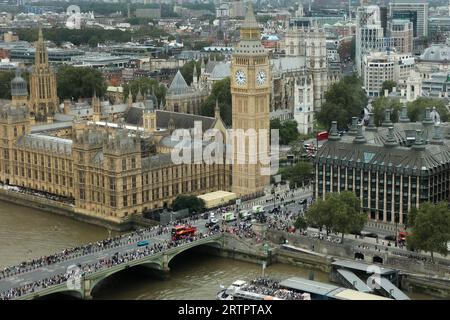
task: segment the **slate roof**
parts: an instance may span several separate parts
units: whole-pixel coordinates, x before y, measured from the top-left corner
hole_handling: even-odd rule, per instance
[[[156,122],[157,128],[168,128],[168,126],[170,119],[173,119],[176,129],[190,129],[194,127],[194,121],[202,121],[202,129],[205,130],[209,129],[213,127],[216,119],[213,117],[209,117],[198,115],[167,111],[163,110],[156,110]]]
[[[178,95],[186,93],[190,91],[190,89],[180,71],[178,69],[178,71],[175,76],[171,83],[171,84],[167,92],[169,94]]]

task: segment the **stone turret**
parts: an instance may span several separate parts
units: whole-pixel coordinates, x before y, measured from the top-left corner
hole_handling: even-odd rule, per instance
[[[402,107],[401,112],[399,118],[399,122],[401,123],[405,123],[410,122],[410,118],[409,120],[407,112],[407,106],[405,102]]]
[[[423,150],[425,149],[425,145],[422,136],[422,130],[416,130],[416,135],[414,145],[413,143],[412,148],[418,151]]]
[[[363,134],[362,124],[358,124],[357,127],[357,131],[356,136],[353,141],[354,143],[358,144],[362,144],[366,142],[366,140]]]
[[[435,124],[433,128],[433,134],[431,142],[431,144],[439,145],[443,145],[444,144],[443,140],[443,136],[441,131],[441,127],[439,124]]]
[[[390,108],[386,108],[384,114],[385,112],[385,117],[383,122],[382,125],[384,127],[391,127],[393,124],[391,120],[391,114],[392,110]]]
[[[388,133],[384,144],[386,148],[387,147],[394,147],[398,145],[397,141],[395,140],[394,133],[394,129],[392,126],[388,128]]]
[[[434,122],[431,116],[431,110],[430,108],[426,108],[425,111],[425,117],[422,122],[424,126],[429,126],[434,124]]]
[[[215,112],[215,118],[218,119],[220,118],[220,110],[219,106],[218,99],[216,99]]]
[[[375,126],[374,115],[373,113],[369,113],[369,120],[368,127],[367,125],[366,131],[377,131],[377,127]]]
[[[348,133],[350,135],[355,136],[357,133],[358,118],[356,117],[352,117],[352,123]]]
[[[332,123],[330,133],[328,139],[330,141],[337,141],[341,139],[341,138],[338,132],[337,127],[337,121],[332,121]]]

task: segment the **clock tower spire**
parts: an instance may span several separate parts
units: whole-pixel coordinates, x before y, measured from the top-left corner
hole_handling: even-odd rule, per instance
[[[266,164],[269,154],[269,117],[270,85],[271,80],[268,53],[261,43],[261,31],[254,14],[252,0],[250,0],[245,18],[240,29],[240,41],[233,52],[231,76],[232,111],[233,141],[233,167],[232,174],[233,178],[232,185],[233,192],[239,196],[246,195],[255,195],[262,192],[270,182],[270,164]]]

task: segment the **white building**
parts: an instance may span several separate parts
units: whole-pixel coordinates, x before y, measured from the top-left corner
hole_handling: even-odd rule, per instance
[[[406,81],[410,75],[410,71],[414,69],[414,58],[412,55],[402,54],[398,54],[394,52],[387,51],[383,52],[373,52],[363,57],[363,66],[362,71],[364,87],[368,96],[373,97],[379,96],[381,91],[383,82],[388,81],[401,82]]]
[[[314,95],[313,82],[311,76],[306,76],[296,80],[294,86],[294,118],[298,125],[298,131],[302,134],[308,134],[314,131]]]

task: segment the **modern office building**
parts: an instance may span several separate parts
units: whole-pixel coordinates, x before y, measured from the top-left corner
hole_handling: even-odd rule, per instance
[[[357,117],[353,118],[353,123],[348,135],[340,137],[337,131],[337,123],[333,122],[328,142],[320,148],[315,159],[315,186],[314,193],[317,198],[324,198],[327,193],[332,192],[350,191],[360,198],[362,208],[367,213],[369,220],[394,225],[401,227],[408,223],[409,213],[415,208],[419,208],[421,203],[428,202],[448,201],[450,188],[450,154],[449,125],[439,123],[436,111],[427,109],[423,122],[408,122],[406,104],[401,111],[399,123],[391,123],[391,110],[386,111],[385,119],[381,127],[375,127],[372,113],[370,116],[369,125],[365,128],[357,124]]]
[[[408,20],[413,23],[413,33],[414,37],[424,37],[428,36],[428,13],[429,5],[427,0],[397,0],[389,2],[389,17],[392,19],[404,19]]]
[[[407,20],[394,19],[388,22],[388,36],[392,39],[394,47],[398,53],[413,53],[413,23]]]

